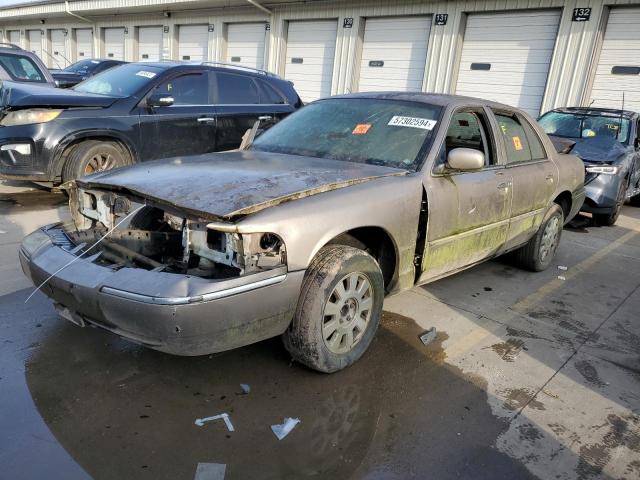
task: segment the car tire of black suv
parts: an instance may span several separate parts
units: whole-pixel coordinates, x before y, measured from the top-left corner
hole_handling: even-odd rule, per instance
[[[113,142],[97,140],[86,140],[72,147],[65,161],[62,172],[63,183],[90,174],[121,167],[132,164],[131,157],[127,149],[117,142]]]
[[[549,267],[555,256],[556,251],[560,241],[564,222],[564,216],[562,208],[558,205],[554,204],[545,217],[536,234],[530,239],[528,243],[514,252],[514,257],[516,264],[522,268],[532,271],[542,271]],[[551,241],[548,250],[543,256],[545,242],[548,240],[549,233],[555,236]]]
[[[327,245],[319,251],[306,272],[293,321],[283,336],[285,346],[295,360],[313,369],[327,373],[335,372],[351,365],[361,357],[370,345],[380,322],[384,297],[384,282],[381,270],[374,258],[360,249],[342,245]]]

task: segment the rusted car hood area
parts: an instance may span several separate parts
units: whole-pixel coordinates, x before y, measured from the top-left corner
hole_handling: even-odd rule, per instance
[[[283,202],[337,189],[387,176],[404,175],[407,171],[388,167],[309,157],[252,151],[234,151],[183,158],[176,158],[142,163],[132,167],[93,175],[76,181],[80,188],[96,188],[126,193],[144,198],[160,205],[169,205],[206,219],[227,219],[256,212]]]

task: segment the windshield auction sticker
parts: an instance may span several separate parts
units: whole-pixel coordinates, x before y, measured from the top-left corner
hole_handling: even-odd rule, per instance
[[[423,118],[413,117],[397,116],[393,116],[387,125],[396,126],[416,128],[427,130],[433,130],[438,121]]]
[[[352,134],[355,135],[363,135],[367,133],[371,127],[371,124],[359,124],[353,129]]]
[[[155,77],[156,75],[156,73],[147,71],[138,71],[135,75],[145,77],[151,79]]]

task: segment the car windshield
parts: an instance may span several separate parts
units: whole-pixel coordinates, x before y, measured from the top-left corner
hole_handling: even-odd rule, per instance
[[[84,93],[95,94],[119,97],[128,97],[134,94],[140,90],[162,71],[162,69],[146,65],[131,64],[124,65],[107,70],[73,87],[73,90]]]
[[[11,54],[0,54],[0,65],[10,76],[14,80],[24,82],[47,82],[43,74],[33,60],[26,56]]]
[[[379,99],[359,98],[355,99],[329,99],[316,102],[309,105],[275,125],[255,140],[251,148],[255,150],[324,158],[336,160],[379,165],[412,170],[419,168],[421,162],[420,151],[432,138],[441,107],[429,104]]]
[[[70,65],[62,70],[66,72],[76,73],[81,75],[85,75],[92,71],[92,70],[101,63],[97,60],[83,60]]]
[[[548,112],[539,119],[538,122],[548,135],[578,139],[585,138],[606,137],[615,139],[622,143],[627,143],[629,137],[630,123],[628,119],[610,115],[605,115],[557,112]]]

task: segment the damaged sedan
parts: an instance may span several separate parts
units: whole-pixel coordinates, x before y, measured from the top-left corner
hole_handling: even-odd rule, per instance
[[[157,161],[78,179],[69,191],[73,224],[47,226],[26,237],[19,252],[23,270],[40,290],[50,297],[63,317],[79,325],[94,325],[151,348],[178,355],[198,355],[227,350],[279,335],[294,359],[321,372],[333,372],[353,364],[366,351],[380,322],[384,297],[446,276],[510,251],[522,267],[539,272],[551,264],[565,224],[576,214],[584,200],[584,169],[579,158],[557,153],[548,137],[526,113],[500,104],[463,97],[414,93],[370,93],[334,97],[314,102],[263,133],[242,150]]]

